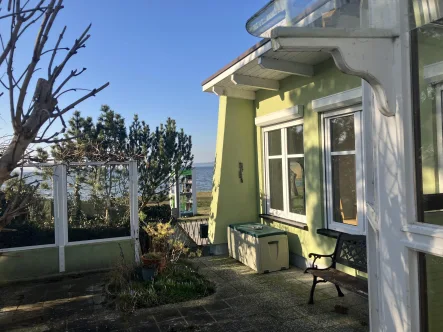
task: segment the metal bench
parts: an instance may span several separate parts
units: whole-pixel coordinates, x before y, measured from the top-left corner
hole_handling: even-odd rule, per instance
[[[313,282],[308,303],[313,305],[315,288],[318,283],[330,282],[335,284],[339,298],[344,296],[340,288],[341,287],[348,289],[366,297],[368,296],[368,284],[366,280],[352,276],[336,269],[337,263],[350,267],[363,272],[367,272],[366,237],[361,235],[340,234],[337,240],[336,247],[333,253],[329,255],[324,255],[313,253],[309,253],[309,258],[314,257],[314,259],[311,267],[306,269],[304,273],[309,273],[313,275]],[[333,261],[330,266],[326,268],[318,268],[315,263],[318,258],[329,258]]]

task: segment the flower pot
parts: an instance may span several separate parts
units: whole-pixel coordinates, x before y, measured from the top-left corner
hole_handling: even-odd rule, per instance
[[[141,256],[141,258],[143,266],[158,266],[160,264],[161,258],[148,258],[144,256]]]
[[[152,266],[148,267],[149,266],[143,266],[142,269],[142,277],[144,281],[151,281],[154,279],[156,272],[157,268],[156,266]]]

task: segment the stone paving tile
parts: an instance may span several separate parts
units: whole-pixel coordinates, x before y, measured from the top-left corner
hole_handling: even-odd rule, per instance
[[[146,325],[156,325],[156,322],[153,315],[141,314],[137,313],[122,318],[127,324],[130,327],[134,327]]]
[[[280,309],[282,308],[270,308],[267,312],[268,314],[274,318],[282,320],[292,320],[304,317],[307,316],[302,311],[298,310],[297,306],[293,307],[287,308]]]
[[[169,320],[178,318],[182,318],[182,316],[178,309],[170,309],[168,310],[166,310],[160,311],[154,314],[154,317],[157,322],[158,323]]]
[[[160,330],[156,323],[147,323],[145,324],[141,324],[136,327],[132,327],[127,330],[130,332],[160,332]]]
[[[239,296],[240,295],[237,289],[231,286],[220,285],[217,289],[217,291],[215,295],[214,294],[214,298],[218,300],[234,298]]]
[[[215,319],[208,313],[199,313],[201,314],[190,315],[185,317],[185,319],[188,324],[188,325],[195,326],[200,326],[215,322]]]
[[[180,312],[182,316],[191,316],[199,314],[206,314],[207,312],[203,306],[194,306],[192,307],[187,307],[179,308],[179,312]]]
[[[323,313],[313,316],[307,316],[308,319],[322,327],[326,328],[327,327],[335,326],[339,325],[340,326],[349,325],[355,323],[355,318],[348,314],[342,314],[334,312],[325,312],[327,313]]]
[[[225,320],[219,321],[217,323],[221,331],[232,332],[240,332],[249,331],[254,328],[253,327],[247,319],[229,319]]]
[[[204,307],[207,311],[211,313],[217,311],[230,308],[230,307],[224,300],[220,300],[206,305]]]
[[[249,315],[243,311],[240,311],[236,309],[230,308],[227,309],[225,309],[214,312],[211,313],[211,315],[217,322],[222,321],[227,321],[233,319],[241,318],[246,317]]]
[[[169,332],[184,331],[188,329],[188,325],[184,319],[185,318],[177,318],[170,320],[159,323],[158,324],[159,328],[161,332]]]
[[[290,332],[295,331],[299,332],[300,331],[307,332],[314,331],[316,332],[322,328],[317,324],[316,323],[309,320],[305,317],[299,319],[284,321],[280,329],[280,331]]]

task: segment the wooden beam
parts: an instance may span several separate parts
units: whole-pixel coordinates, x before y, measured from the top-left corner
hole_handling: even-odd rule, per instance
[[[312,65],[305,64],[294,62],[283,60],[274,59],[272,58],[261,57],[258,59],[258,63],[261,68],[266,69],[272,70],[298,76],[310,77],[314,76],[314,70]]]
[[[255,100],[255,92],[253,91],[242,90],[238,89],[228,88],[218,86],[214,86],[212,89],[213,93],[217,95],[218,96],[225,96],[233,98],[244,99],[251,100]]]
[[[241,86],[253,87],[253,88],[277,91],[279,90],[279,82],[275,80],[265,79],[255,77],[245,76],[237,74],[233,74],[231,77],[231,81],[236,85]]]

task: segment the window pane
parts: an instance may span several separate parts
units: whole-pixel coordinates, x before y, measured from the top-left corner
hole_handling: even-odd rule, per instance
[[[298,214],[305,215],[305,194],[304,171],[304,158],[289,158],[288,161],[288,168],[289,172],[288,176],[289,188],[289,208],[290,212]]]
[[[69,166],[67,171],[68,197],[67,208],[68,206],[68,236],[69,242],[119,237],[130,236],[129,184],[129,170],[127,165],[103,165],[101,166]]]
[[[341,156],[332,156],[332,176],[333,220],[336,222],[353,225],[357,225],[357,210],[356,187],[356,178],[355,155],[343,155]]]
[[[280,155],[282,154],[281,141],[281,130],[276,130],[268,132],[268,155],[271,156]]]
[[[283,210],[283,188],[282,165],[282,159],[270,159],[269,162],[269,174],[270,190],[270,194],[271,208],[278,210]]]
[[[443,277],[443,258],[427,254],[420,254],[421,263],[420,266],[426,272],[422,282],[424,287],[422,287],[423,293],[421,294],[422,298],[427,306],[427,317],[423,317],[427,319],[428,327],[427,332],[438,332],[443,331],[443,316],[441,312],[443,308],[443,285],[442,281]]]
[[[355,142],[354,119],[354,115],[350,115],[342,117],[335,118],[330,120],[331,138],[331,148],[333,152],[342,151],[351,151],[355,150]]]
[[[0,216],[7,210],[12,211],[17,209],[23,213],[17,214],[5,228],[4,230],[0,231],[0,249],[44,245],[55,244],[54,219],[53,178],[53,167],[47,167],[37,168],[29,167],[25,167],[22,172],[17,172],[18,177],[13,178],[5,182],[1,188],[0,199]],[[24,208],[20,208],[21,201],[28,201],[28,203]]]
[[[304,152],[303,141],[303,125],[298,125],[296,126],[287,128],[287,138],[288,154],[303,154]]]
[[[435,66],[443,61],[443,27],[436,25],[427,25],[415,31],[416,37],[416,48],[417,58],[414,67],[417,74],[413,76],[414,80],[414,103],[415,109],[420,111],[416,113],[417,117],[414,121],[416,134],[420,139],[420,147],[417,152],[418,161],[417,168],[418,182],[422,187],[422,199],[424,216],[420,213],[420,221],[443,226],[443,139],[442,91],[443,87],[439,73]]]

